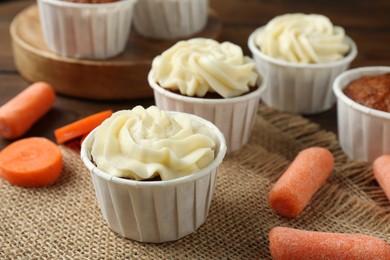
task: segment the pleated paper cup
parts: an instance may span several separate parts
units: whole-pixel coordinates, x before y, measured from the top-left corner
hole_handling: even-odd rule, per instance
[[[191,36],[201,31],[206,26],[208,17],[208,12],[209,0],[139,0],[135,7],[134,14],[134,25],[137,32],[146,37],[157,39],[173,39]]]
[[[201,118],[192,115],[188,115],[191,119],[208,128],[216,144],[215,159],[209,166],[197,172],[187,176],[165,181],[138,181],[115,177],[98,169],[94,164],[91,152],[95,131],[91,132],[82,143],[81,156],[82,160],[91,173],[98,203],[104,218],[110,228],[123,237],[142,242],[159,243],[177,240],[194,232],[205,222],[210,208],[217,179],[217,172],[226,152],[226,145],[223,135],[216,126]],[[175,112],[168,112],[175,115]]]
[[[283,61],[263,54],[256,44],[255,39],[257,35],[264,27],[260,27],[251,34],[248,41],[248,46],[251,51],[258,70],[262,72],[267,79],[267,84],[266,89],[262,96],[262,100],[268,105],[282,111],[300,114],[316,114],[330,109],[335,103],[336,99],[332,91],[332,85],[333,81],[338,75],[346,70],[357,55],[357,47],[353,40],[348,37],[346,39],[351,48],[349,52],[342,60],[333,62],[317,64],[301,64]]]
[[[131,28],[132,15],[133,7],[137,0],[121,0],[116,2],[95,4],[76,3],[59,0],[37,0],[39,8],[40,18],[45,42],[50,50],[58,55],[72,58],[89,59],[107,59],[118,55],[123,52],[126,46]]]
[[[245,95],[237,97],[222,99],[209,99],[185,96],[171,92],[159,86],[152,76],[154,70],[150,70],[148,77],[149,84],[154,91],[154,97],[156,106],[163,110],[183,112],[199,116],[215,124],[221,131],[225,137],[228,153],[240,150],[249,140],[253,128],[254,120],[261,95],[264,90],[265,84],[265,80],[263,79],[256,90]]]
[[[372,76],[390,72],[390,67],[362,67],[349,70],[343,73],[336,78],[333,85],[333,90],[337,98],[338,126],[338,134],[339,142],[344,152],[353,160],[371,162],[381,155],[386,154],[390,154],[390,113],[370,108],[357,103],[344,94],[343,89],[353,80],[366,76]]]

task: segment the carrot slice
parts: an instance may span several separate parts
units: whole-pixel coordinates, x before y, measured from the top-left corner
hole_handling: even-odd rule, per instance
[[[273,260],[315,259],[330,259],[339,260],[343,259],[347,260],[352,259],[378,260],[379,259],[386,260],[390,259],[390,246],[385,241],[375,237],[366,235],[358,234],[329,233],[313,231],[307,231],[284,227],[275,227],[269,232],[270,249]]]
[[[0,107],[0,136],[1,136],[7,139],[12,139],[17,138],[26,133],[37,120],[50,110],[55,100],[56,96],[54,91],[50,85],[44,82],[38,82],[31,85],[21,92],[16,96]]]
[[[54,132],[55,137],[58,144],[61,144],[71,140],[82,136],[87,134],[102,123],[105,119],[109,118],[112,114],[112,110],[106,110],[89,116],[57,129]]]
[[[0,176],[7,181],[14,185],[29,187],[35,187],[49,185],[55,182],[60,175],[62,167],[62,155],[60,150],[56,144],[46,138],[38,137],[33,137],[29,138],[21,139],[10,144],[0,152]]]
[[[295,217],[301,213],[309,202],[312,197],[317,191],[326,181],[330,175],[333,169],[334,161],[333,155],[326,149],[321,147],[311,147],[301,151],[283,174],[275,184],[269,195],[269,202],[272,208],[278,213],[286,217]]]

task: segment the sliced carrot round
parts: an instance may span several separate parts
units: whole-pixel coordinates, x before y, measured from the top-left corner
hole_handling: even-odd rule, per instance
[[[62,155],[58,146],[48,139],[40,137],[32,137],[16,141],[9,145],[0,152],[0,177],[14,185],[29,187],[34,187],[50,185],[56,181],[60,175],[62,167]]]

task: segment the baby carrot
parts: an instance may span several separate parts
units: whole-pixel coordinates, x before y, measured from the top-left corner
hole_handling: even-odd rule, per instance
[[[54,132],[55,137],[58,144],[61,144],[71,140],[82,136],[87,134],[102,123],[105,119],[109,118],[112,114],[112,110],[106,110],[89,116],[57,129]]]
[[[7,139],[13,139],[21,136],[28,131],[33,124],[46,113],[50,110],[55,100],[56,96],[54,91],[49,84],[42,82],[36,82],[28,87],[6,103],[0,107],[0,136],[1,136]]]
[[[21,139],[10,144],[0,152],[0,176],[7,181],[14,185],[29,187],[43,186],[52,184],[59,176],[62,168],[62,155],[60,150],[56,144],[46,138],[38,137],[31,137],[29,138]]]
[[[363,260],[390,260],[390,246],[384,241],[372,236],[357,234],[352,234],[330,233],[310,231],[301,230],[283,227],[274,227],[269,234],[271,256],[275,260],[292,260],[317,259],[340,260],[355,260],[359,259]]]
[[[334,162],[333,156],[327,149],[319,147],[312,147],[301,151],[283,174],[275,184],[269,195],[269,202],[272,208],[278,213],[287,217],[295,217],[301,213],[317,190],[322,186],[330,175],[333,168]]]
[[[374,175],[377,181],[385,193],[388,199],[390,200],[390,155],[383,155],[379,157],[373,162],[373,169]]]

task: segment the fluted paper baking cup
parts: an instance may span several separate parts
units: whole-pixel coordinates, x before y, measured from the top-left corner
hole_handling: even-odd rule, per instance
[[[153,71],[151,70],[148,76],[149,85],[153,88],[156,106],[163,110],[184,112],[199,116],[215,124],[225,136],[228,153],[237,151],[248,142],[253,128],[254,118],[255,117],[261,94],[263,93],[265,86],[265,81],[263,77],[261,83],[256,90],[248,94],[238,97],[222,99],[209,99],[184,96],[167,90],[158,85],[152,77]]]
[[[337,98],[338,130],[338,136],[340,144],[343,150],[351,159],[359,161],[366,161],[371,162],[381,155],[386,154],[390,154],[390,113],[377,110],[359,104],[348,97],[344,94],[343,89],[353,80],[366,76],[370,76],[382,74],[390,72],[390,67],[382,66],[377,67],[363,67],[349,70],[343,73],[336,78],[333,85],[333,90]]]
[[[146,37],[158,39],[172,39],[176,38],[187,37],[199,32],[204,28],[207,22],[209,1],[207,0],[139,0],[134,9],[134,25],[137,32]]]
[[[95,4],[76,3],[58,0],[37,0],[39,9],[41,23],[45,42],[50,50],[55,53],[62,56],[74,58],[95,59],[106,59],[118,55],[125,49],[131,28],[132,15],[133,7],[137,0],[123,0],[115,2]]]
[[[209,166],[197,172],[187,176],[165,181],[138,181],[115,177],[98,169],[93,163],[90,152],[94,138],[94,130],[87,136],[82,145],[81,152],[81,157],[84,163],[91,173],[98,203],[107,224],[113,231],[126,238],[142,242],[160,243],[177,240],[196,231],[206,220],[212,200],[217,178],[218,167],[221,163],[226,153],[226,144],[222,134],[212,123],[193,115],[187,115],[194,120],[209,128],[216,143],[215,159]]]
[[[301,114],[316,114],[330,109],[335,103],[336,99],[332,91],[332,84],[334,79],[341,73],[346,70],[357,55],[357,47],[353,40],[348,37],[346,39],[351,48],[349,52],[342,60],[333,62],[317,64],[301,64],[288,62],[271,57],[262,53],[255,42],[256,35],[264,28],[262,26],[251,34],[248,40],[248,46],[251,51],[258,70],[262,72],[267,79],[267,85],[261,99],[268,105],[282,111]]]

